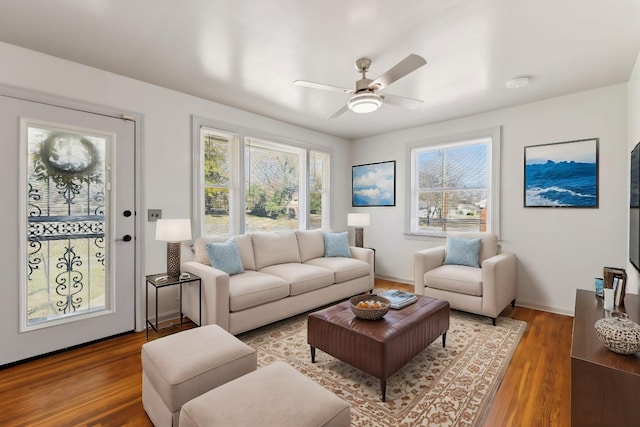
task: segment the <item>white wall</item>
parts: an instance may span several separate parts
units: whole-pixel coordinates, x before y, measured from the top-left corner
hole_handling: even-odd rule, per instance
[[[146,216],[146,209],[151,208],[163,209],[163,218],[191,218],[192,201],[191,148],[191,114],[245,127],[251,128],[299,142],[325,148],[333,152],[333,171],[332,228],[346,230],[346,214],[350,197],[350,185],[339,185],[350,182],[349,146],[346,140],[302,128],[152,85],[0,42],[0,83],[110,107],[117,111],[132,111],[144,115],[143,144],[143,184],[144,210],[137,214]],[[144,256],[142,270],[145,275],[165,271],[166,261],[165,243],[154,241],[155,223],[145,222],[143,233]]]
[[[376,270],[378,275],[413,283],[413,253],[417,250],[445,243],[441,238],[412,239],[404,235],[407,180],[406,143],[502,126],[501,207],[501,243],[503,250],[515,253],[518,258],[518,304],[563,313],[573,313],[576,288],[593,289],[593,277],[601,277],[603,266],[627,266],[628,166],[627,121],[627,84],[621,84],[441,123],[409,129],[354,141],[352,149],[352,164],[359,164],[391,160],[397,161],[397,207],[357,209],[371,213],[371,226],[365,229],[365,245],[376,249]],[[600,138],[599,209],[535,209],[523,207],[523,160],[524,146],[590,138]],[[534,84],[523,90],[536,90]]]
[[[627,151],[630,152],[640,140],[640,55],[639,53],[631,77],[628,83],[628,142]],[[626,291],[638,294],[640,290],[640,276],[637,270],[628,262],[626,272],[627,270],[628,281]]]

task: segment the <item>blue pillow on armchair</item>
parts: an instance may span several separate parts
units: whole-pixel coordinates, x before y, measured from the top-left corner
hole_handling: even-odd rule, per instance
[[[479,254],[481,242],[481,238],[470,239],[449,237],[447,239],[446,258],[443,264],[457,265],[461,265],[473,267],[479,267]]]

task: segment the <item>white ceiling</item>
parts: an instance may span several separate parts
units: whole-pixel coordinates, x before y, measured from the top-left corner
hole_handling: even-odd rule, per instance
[[[625,0],[347,0],[0,0],[0,41],[38,51],[340,137],[353,139],[445,120],[603,86],[627,82],[640,49],[640,0]],[[383,92],[425,100],[420,110],[411,111],[388,105],[371,114],[359,115],[350,111],[335,119],[325,119],[345,103],[350,95],[295,86],[292,81],[299,79],[350,88],[359,77],[352,63],[364,55],[374,60],[367,77],[374,79],[412,52],[425,57],[427,65],[391,85]],[[505,81],[517,76],[530,76],[531,85],[517,90],[506,90]]]

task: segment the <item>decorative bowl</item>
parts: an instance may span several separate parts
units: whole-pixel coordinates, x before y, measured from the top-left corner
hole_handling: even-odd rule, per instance
[[[598,339],[609,349],[614,352],[621,354],[632,354],[640,351],[640,325],[625,317],[610,317],[597,320],[594,325]]]
[[[362,294],[364,295],[359,295],[349,298],[351,309],[355,316],[361,319],[370,320],[377,320],[383,317],[389,311],[390,302],[388,299],[374,294]],[[369,302],[367,301],[377,302],[381,306],[378,308],[361,308],[356,305],[361,302]]]

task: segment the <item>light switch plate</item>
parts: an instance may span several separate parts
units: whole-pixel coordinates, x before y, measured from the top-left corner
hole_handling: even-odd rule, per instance
[[[162,218],[162,210],[160,209],[148,209],[148,222],[156,222],[157,220]]]

